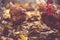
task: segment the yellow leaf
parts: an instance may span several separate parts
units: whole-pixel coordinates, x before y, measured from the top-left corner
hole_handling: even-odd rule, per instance
[[[10,18],[10,14],[9,11],[11,10],[7,9],[9,10],[5,10],[5,14],[4,15],[6,18]]]
[[[26,36],[21,34],[20,36],[21,40],[27,40],[27,37],[24,37]]]

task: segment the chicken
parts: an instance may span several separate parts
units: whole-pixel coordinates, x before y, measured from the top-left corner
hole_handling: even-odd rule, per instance
[[[25,15],[26,9],[24,9],[21,7],[16,6],[12,4],[11,3],[10,8],[11,20],[13,23],[13,24],[17,25],[15,24],[19,24],[24,21],[25,21],[26,17],[26,13]]]
[[[47,25],[52,28],[54,28],[60,31],[60,24],[59,26],[60,22],[60,14],[56,14],[56,12],[57,8],[52,4],[48,3],[50,4],[47,4],[47,8],[46,12],[42,14],[42,21]]]
[[[49,14],[51,15],[43,14],[42,15],[42,21],[49,26],[49,27],[54,28],[58,30],[60,30],[60,14],[51,14],[53,15]]]

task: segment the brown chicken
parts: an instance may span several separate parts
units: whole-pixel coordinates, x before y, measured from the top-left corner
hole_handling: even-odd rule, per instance
[[[42,21],[49,26],[49,27],[54,28],[58,30],[60,30],[60,14],[55,12],[57,11],[57,7],[56,9],[55,6],[51,3],[50,2],[47,6],[47,8],[46,12],[42,14]]]
[[[17,25],[24,21],[25,21],[26,17],[26,13],[25,15],[26,9],[21,8],[23,7],[18,7],[12,4],[11,4],[10,8],[11,20],[15,26],[16,25]]]
[[[60,14],[55,13],[50,15],[44,14],[42,14],[42,21],[49,26],[49,27],[54,28],[58,30],[60,30]]]

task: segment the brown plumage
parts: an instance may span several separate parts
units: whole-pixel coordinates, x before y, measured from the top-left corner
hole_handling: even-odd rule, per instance
[[[58,14],[54,14],[54,17],[53,15],[49,15],[49,16],[45,14],[42,14],[42,21],[49,26],[49,27],[54,28],[60,31],[60,14],[56,15]]]
[[[19,24],[24,21],[25,21],[26,17],[25,11],[27,11],[21,7],[18,7],[14,5],[11,5],[10,9],[11,19],[11,20],[13,23],[13,24],[17,25],[15,24]]]

